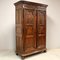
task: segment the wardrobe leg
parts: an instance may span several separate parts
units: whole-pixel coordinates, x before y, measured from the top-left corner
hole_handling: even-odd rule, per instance
[[[43,51],[46,52],[46,50]]]
[[[18,55],[18,53],[15,54]]]

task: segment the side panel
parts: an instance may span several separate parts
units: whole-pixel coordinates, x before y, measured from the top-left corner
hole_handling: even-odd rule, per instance
[[[16,9],[16,52],[17,52],[21,53],[23,48],[22,45],[23,45],[22,42],[23,41],[22,38],[22,9],[20,8],[18,9]]]

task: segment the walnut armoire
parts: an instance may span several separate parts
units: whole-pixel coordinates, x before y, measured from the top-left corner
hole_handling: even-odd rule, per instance
[[[47,5],[39,3],[32,2],[26,1],[21,1],[17,2],[13,5],[15,5],[16,13],[16,54],[21,55],[23,57],[24,57],[37,53],[41,52],[45,52],[46,50],[46,9]]]

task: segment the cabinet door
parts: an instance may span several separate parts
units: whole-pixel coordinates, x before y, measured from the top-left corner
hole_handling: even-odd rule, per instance
[[[36,11],[33,9],[24,9],[24,51],[27,52],[34,50],[36,46],[36,20],[35,15],[36,17]]]
[[[42,11],[38,10],[37,13],[37,48],[43,49],[44,47],[45,49],[46,43],[46,20],[45,11]]]

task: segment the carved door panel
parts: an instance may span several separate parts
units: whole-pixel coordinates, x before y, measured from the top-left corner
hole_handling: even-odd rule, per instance
[[[46,43],[45,42],[45,38],[46,40],[45,34],[39,34],[37,40],[37,48],[41,49],[45,48]]]
[[[41,11],[39,9],[37,12],[37,48],[43,49],[45,46],[46,39],[45,36],[46,27],[45,23],[46,25],[45,18],[45,11]]]
[[[36,25],[45,26],[46,20],[46,11],[37,10],[37,22],[38,24]]]
[[[33,9],[24,9],[24,51],[27,52],[34,50],[36,46],[36,33],[35,35],[36,27],[36,20],[35,15],[36,17],[36,11]]]

